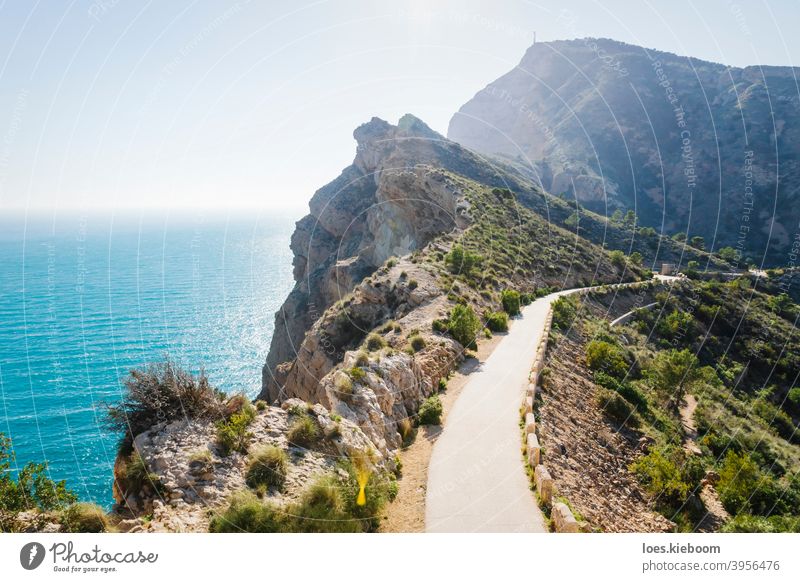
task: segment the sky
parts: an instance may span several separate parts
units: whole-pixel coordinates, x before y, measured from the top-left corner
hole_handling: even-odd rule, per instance
[[[356,154],[352,130],[375,115],[391,122],[410,112],[444,135],[452,114],[479,90],[517,64],[536,34],[539,41],[599,36],[736,66],[762,64],[794,66],[800,54],[800,7],[796,0],[587,0],[529,1],[519,0],[322,0],[264,1],[0,0],[0,212],[144,208],[304,209],[315,190],[335,178]]]

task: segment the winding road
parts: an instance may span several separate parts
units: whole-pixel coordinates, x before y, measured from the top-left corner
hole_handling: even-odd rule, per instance
[[[548,295],[523,308],[522,313],[493,352],[471,376],[447,417],[446,424],[434,447],[429,467],[426,500],[426,532],[547,532],[544,518],[531,491],[521,452],[522,440],[519,427],[520,407],[551,303],[559,297],[595,288],[565,290]],[[658,276],[662,280],[672,280],[676,278]]]

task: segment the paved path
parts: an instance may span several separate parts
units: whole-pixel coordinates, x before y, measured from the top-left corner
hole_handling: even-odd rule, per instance
[[[426,501],[426,532],[546,532],[545,521],[529,485],[521,451],[522,439],[519,426],[520,408],[537,347],[542,335],[550,303],[560,296],[580,291],[573,289],[555,293],[539,299],[522,310],[522,316],[513,323],[509,332],[483,364],[471,376],[449,414],[443,430],[434,447],[429,467]],[[658,277],[664,281],[675,278]]]

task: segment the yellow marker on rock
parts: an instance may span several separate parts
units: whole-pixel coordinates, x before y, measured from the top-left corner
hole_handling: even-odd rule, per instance
[[[353,457],[352,460],[356,475],[356,479],[359,486],[359,491],[356,502],[358,506],[362,506],[366,504],[366,499],[365,488],[369,480],[371,473],[371,467],[368,459],[363,456],[359,455]]]

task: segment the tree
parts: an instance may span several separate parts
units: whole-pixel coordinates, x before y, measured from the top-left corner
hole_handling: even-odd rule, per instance
[[[635,225],[637,220],[637,216],[633,210],[628,210],[624,218],[624,222],[627,226],[631,226],[631,227]]]
[[[474,346],[477,333],[482,324],[470,306],[456,305],[451,312],[448,324],[448,329],[453,338],[467,348]]]
[[[456,274],[460,273],[469,276],[473,268],[479,266],[482,260],[481,256],[475,253],[471,253],[460,244],[456,244],[449,253],[445,256],[445,262],[451,272]]]
[[[622,222],[623,218],[623,214],[621,210],[620,209],[616,209],[611,216],[611,221],[617,223],[618,223]]]
[[[624,265],[625,261],[625,256],[623,252],[619,250],[614,250],[609,253],[609,257],[612,264],[616,266],[620,266]]]
[[[690,245],[695,248],[702,250],[705,248],[705,242],[703,236],[693,236],[690,240]]]
[[[683,232],[679,232],[672,236],[672,239],[677,242],[685,242],[687,239],[687,234]]]
[[[698,367],[698,359],[693,353],[686,349],[681,350],[671,349],[659,352],[656,356],[647,372],[654,388],[665,397],[669,399],[672,406],[676,409],[682,401],[688,388],[692,387],[704,377]]]
[[[629,257],[630,260],[632,264],[639,266],[641,266],[643,262],[643,256],[638,252],[633,252]]]
[[[510,289],[506,289],[501,292],[501,302],[505,312],[512,316],[520,314],[520,294],[516,290]]]
[[[619,379],[624,377],[628,369],[628,365],[625,360],[623,352],[615,345],[605,341],[595,340],[591,340],[587,346],[586,351],[586,358],[587,366],[592,370],[597,371],[601,371],[611,376]]]
[[[735,263],[737,260],[737,252],[734,248],[727,246],[729,247],[724,247],[718,250],[718,256],[723,260],[729,263]]]
[[[650,227],[644,227],[639,230],[639,232],[641,236],[651,238],[656,236],[657,232],[654,228]]]

